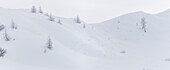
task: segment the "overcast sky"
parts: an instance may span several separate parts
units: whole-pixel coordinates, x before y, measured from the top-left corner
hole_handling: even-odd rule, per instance
[[[15,9],[24,9],[29,8],[33,5],[37,6],[41,5],[43,10],[48,11],[46,12],[52,13],[57,16],[71,18],[76,16],[79,15],[81,19],[85,21],[86,22],[93,23],[102,22],[102,21],[110,19],[121,15],[124,14],[137,11],[144,11],[152,14],[160,12],[170,8],[170,0],[0,0],[0,7],[10,8]]]

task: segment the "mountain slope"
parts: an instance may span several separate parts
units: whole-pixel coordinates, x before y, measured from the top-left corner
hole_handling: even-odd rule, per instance
[[[10,41],[8,42],[4,41],[4,34],[5,30],[1,31],[1,38],[0,42],[2,47],[8,50],[8,53],[5,58],[9,60],[14,61],[22,65],[30,65],[34,67],[38,66],[43,67],[43,66],[48,67],[54,67],[64,69],[67,67],[66,69],[73,69],[86,68],[86,65],[89,66],[86,61],[88,57],[88,56],[85,55],[93,56],[91,55],[95,55],[97,56],[103,54],[101,53],[103,49],[97,48],[98,44],[94,43],[96,42],[88,36],[85,31],[82,27],[83,23],[81,24],[75,23],[74,19],[60,18],[62,23],[62,24],[56,23],[59,18],[59,17],[55,17],[57,21],[53,22],[52,22],[48,20],[49,18],[43,14],[35,13],[30,13],[29,10],[20,11],[20,10],[1,9],[0,16],[1,21],[0,19],[1,24],[5,25],[6,26],[6,30],[10,37],[15,40]],[[52,39],[53,44],[53,48],[52,51],[48,50],[47,53],[43,53],[46,48],[47,44],[48,36]],[[17,30],[14,30],[10,28],[11,24],[11,20],[12,20],[17,24],[18,28]],[[90,43],[87,39],[91,40]]]
[[[170,35],[170,23],[169,25],[170,20],[166,20],[168,19],[164,17],[157,14],[155,15],[149,14],[142,12],[135,12],[133,13],[132,13],[120,16],[113,19],[96,24],[92,24],[95,28],[94,32],[100,33],[101,36],[103,36],[103,38],[110,40],[111,43],[109,44],[113,44],[115,45],[111,47],[120,48],[126,51],[126,55],[122,58],[124,58],[123,61],[124,60],[128,59],[129,63],[125,63],[125,65],[127,64],[131,64],[125,69],[130,70],[137,70],[133,68],[130,67],[137,66],[142,66],[147,69],[147,68],[150,70],[160,70],[162,69],[167,70],[169,69],[168,65],[170,64],[165,62],[164,64],[164,59],[169,58],[169,46],[170,44],[168,43],[170,40],[169,41]],[[143,28],[142,30],[141,19],[144,18],[145,18],[146,24],[146,28],[147,32],[144,32]],[[121,62],[122,60],[119,60],[121,64]],[[124,69],[119,69],[122,70],[126,70]]]
[[[16,10],[0,8],[0,24],[7,26],[4,30],[0,31],[0,47],[7,49],[7,53],[0,61],[0,67],[4,70],[12,70],[10,69],[19,70],[50,70],[57,70],[55,69],[64,70],[107,70],[114,70],[112,69],[121,70],[169,70],[170,63],[164,60],[170,58],[169,53],[169,46],[170,26],[168,18],[165,17],[158,14],[154,15],[141,12],[136,12],[120,16],[110,20],[95,24],[87,24],[83,22],[80,24],[75,22],[74,18],[67,18],[55,17],[55,22],[49,21],[49,17],[44,14],[36,13],[32,13],[28,10]],[[49,51],[46,47],[49,36],[51,38],[53,45],[53,49]],[[9,35],[12,39],[12,40],[8,42],[4,40],[4,34],[5,30],[6,30]],[[147,32],[144,32],[142,28],[141,21],[142,18],[145,18],[146,24],[146,28]],[[18,28],[17,30],[11,29],[11,19],[17,24]],[[57,23],[60,18],[62,24]],[[47,50],[46,54],[43,50]]]

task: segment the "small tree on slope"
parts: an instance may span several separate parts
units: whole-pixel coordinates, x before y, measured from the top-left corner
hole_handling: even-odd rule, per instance
[[[146,23],[145,18],[142,18],[141,20],[142,28],[144,31],[145,33],[146,31]]]
[[[32,6],[31,11],[32,13],[36,13],[36,10],[35,6]]]
[[[41,5],[39,8],[39,13],[43,13],[42,8],[41,10]]]
[[[79,16],[77,16],[76,21],[76,23],[81,23]]]
[[[53,46],[52,47],[52,42],[50,36],[47,42],[47,44],[43,52],[46,53],[48,49],[49,50],[52,50]]]
[[[4,55],[5,55],[7,51],[4,49],[0,47],[0,57],[4,57]]]
[[[51,15],[49,17],[50,22],[51,21],[55,21],[54,17]]]
[[[13,29],[17,29],[17,27],[16,23],[12,20],[11,21],[11,28]]]
[[[47,47],[49,50],[53,50],[51,49],[53,48],[51,38],[49,38],[47,42]]]
[[[4,35],[5,41],[10,41],[11,39],[6,30],[5,31]]]

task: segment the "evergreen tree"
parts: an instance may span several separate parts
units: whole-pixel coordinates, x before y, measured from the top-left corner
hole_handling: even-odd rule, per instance
[[[5,55],[7,51],[4,49],[0,47],[0,57],[4,57],[4,55]]]
[[[42,8],[41,10],[41,5],[39,8],[39,13],[43,13]]]
[[[144,31],[145,33],[146,31],[146,23],[145,18],[142,18],[141,20],[142,28]]]
[[[5,41],[10,41],[11,39],[6,30],[5,31],[4,35]]]
[[[50,14],[49,19],[51,21],[55,21],[54,17]]]
[[[77,16],[76,21],[76,23],[81,23],[79,16]]]
[[[52,47],[52,43],[50,36],[47,42],[47,48],[50,50],[52,50],[53,46]]]
[[[35,6],[32,6],[31,11],[32,13],[36,13],[36,10]]]
[[[13,29],[17,29],[17,27],[16,23],[12,20],[11,21],[11,28]]]

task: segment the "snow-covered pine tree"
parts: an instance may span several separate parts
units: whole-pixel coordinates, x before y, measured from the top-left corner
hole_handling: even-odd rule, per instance
[[[79,17],[80,16],[77,16],[76,21],[76,23],[81,23],[81,21]]]
[[[36,13],[36,10],[35,6],[32,6],[31,11],[32,13]]]
[[[52,47],[52,43],[50,36],[47,42],[47,48],[50,50],[52,50],[53,46]]]
[[[17,29],[17,27],[16,23],[12,20],[11,21],[11,28],[13,29]]]
[[[144,16],[141,20],[142,28],[144,31],[145,33],[146,31],[146,22]]]
[[[4,49],[0,47],[0,57],[4,57],[4,55],[5,55],[7,51]]]
[[[5,31],[4,35],[5,41],[10,41],[11,39],[6,30]]]
[[[41,5],[39,8],[39,13],[43,13],[42,8],[41,10]]]
[[[50,14],[49,19],[51,21],[55,21],[54,17]]]

